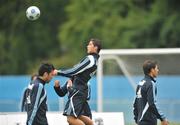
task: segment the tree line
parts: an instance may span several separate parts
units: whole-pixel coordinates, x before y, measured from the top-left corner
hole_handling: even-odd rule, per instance
[[[57,67],[69,67],[76,63],[86,52],[85,48],[87,43],[90,38],[98,38],[102,40],[103,48],[108,49],[135,48],[171,48],[180,47],[180,20],[179,9],[180,1],[176,0],[57,0],[29,1],[19,0],[13,1],[7,0],[5,1],[0,1],[0,65],[1,63],[0,71],[0,75],[21,74],[28,74],[36,71],[38,65],[43,61],[48,61],[52,63]],[[34,5],[39,7],[41,11],[41,15],[39,19],[35,21],[30,21],[26,19],[25,12],[30,5]]]

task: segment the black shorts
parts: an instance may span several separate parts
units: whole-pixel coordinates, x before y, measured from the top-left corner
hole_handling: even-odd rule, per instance
[[[139,125],[157,125],[157,121],[152,121],[154,120],[150,121],[142,121],[137,124]]]
[[[65,106],[65,108],[63,114],[63,115],[68,116],[73,116],[77,118],[78,117],[82,115],[87,116],[91,118],[92,118],[91,110],[90,109],[89,105],[87,101],[87,98],[85,97],[77,91],[77,92],[72,95],[68,100]]]
[[[87,101],[85,102],[88,104],[85,104],[83,109],[81,113],[81,115],[83,115],[89,117],[91,119],[92,119],[92,115],[90,107]]]

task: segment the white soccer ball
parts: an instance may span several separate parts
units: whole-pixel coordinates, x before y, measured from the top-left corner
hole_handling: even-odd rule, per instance
[[[38,7],[34,6],[29,6],[31,7],[27,8],[26,13],[27,18],[30,20],[35,20],[39,18],[40,16],[40,11]]]

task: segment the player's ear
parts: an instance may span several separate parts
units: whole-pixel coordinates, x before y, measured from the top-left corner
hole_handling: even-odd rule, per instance
[[[95,48],[94,48],[97,53],[98,51],[98,47],[96,45]]]
[[[48,73],[46,72],[44,72],[43,76],[45,79],[48,75]]]

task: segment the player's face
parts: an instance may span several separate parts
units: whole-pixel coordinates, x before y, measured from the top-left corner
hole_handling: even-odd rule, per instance
[[[53,77],[54,76],[54,72],[53,71],[48,74],[47,72],[46,79],[46,83],[49,83]]]
[[[97,49],[97,47],[95,47],[92,41],[90,41],[87,46],[87,53],[96,53]]]
[[[157,77],[158,73],[159,73],[159,69],[157,65],[156,66],[153,70],[152,68],[152,73],[153,77]]]

